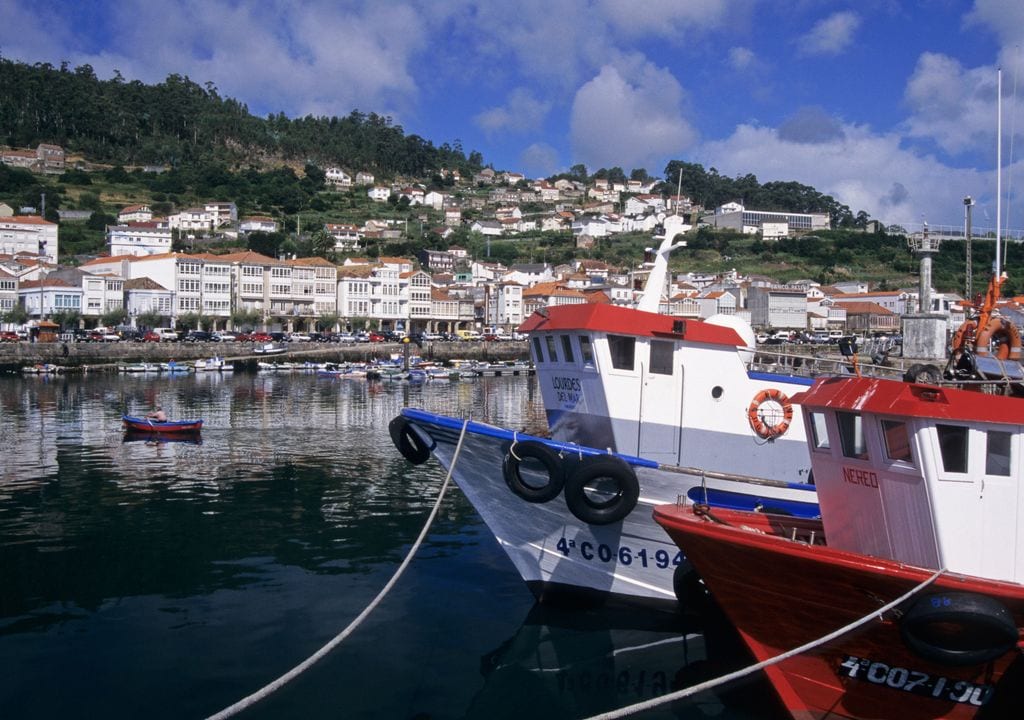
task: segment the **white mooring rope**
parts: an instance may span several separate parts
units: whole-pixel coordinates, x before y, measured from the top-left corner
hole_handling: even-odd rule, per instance
[[[774,657],[727,674],[684,689],[679,691],[587,718],[586,720],[613,720],[656,707],[669,702],[689,697],[698,693],[716,688],[734,680],[739,679],[829,642],[865,624],[877,616],[881,619],[882,615],[891,610],[931,584],[945,572],[944,567],[900,597],[863,617],[829,634]]]
[[[457,462],[463,443],[469,420],[465,418],[451,464],[434,506],[422,530],[403,561],[391,578],[369,605],[343,630],[308,658],[275,680],[217,713],[208,717],[207,720],[222,720],[233,716],[264,699],[307,670],[328,654],[354,631],[369,615],[391,590],[413,559],[437,515]]]

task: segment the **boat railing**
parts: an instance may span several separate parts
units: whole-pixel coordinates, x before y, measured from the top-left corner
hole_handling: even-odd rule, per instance
[[[868,362],[858,359],[856,368],[852,359],[848,357],[802,352],[784,349],[774,350],[760,347],[754,350],[754,354],[749,366],[749,370],[767,372],[781,372],[799,376],[814,377],[825,375],[855,374],[858,368],[862,376],[900,378],[905,372],[903,359],[892,363],[887,359],[883,359],[882,363]]]

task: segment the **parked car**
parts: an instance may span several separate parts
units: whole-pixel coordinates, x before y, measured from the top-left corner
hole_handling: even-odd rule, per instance
[[[298,332],[291,332],[287,337],[287,341],[298,342],[310,342],[312,339],[310,335],[306,333]]]
[[[212,337],[214,341],[223,342],[233,342],[237,340],[237,336],[235,333],[227,331],[221,331],[217,332],[214,332]]]
[[[273,339],[269,333],[263,332],[254,332],[251,336],[251,341],[260,343],[271,342]]]
[[[0,342],[18,342],[20,339],[17,333],[12,331],[4,331],[0,333]]]
[[[188,342],[208,342],[213,341],[213,334],[210,332],[198,330],[193,330],[188,333],[184,339]]]
[[[287,333],[276,331],[272,332],[266,334],[269,336],[269,341],[274,342],[288,342],[290,338]]]
[[[155,330],[149,330],[143,335],[142,340],[144,342],[161,342],[161,337]]]
[[[353,343],[357,342],[357,338],[355,334],[351,332],[339,332],[333,338],[335,342],[346,343]]]
[[[178,331],[172,328],[157,328],[152,331],[158,334],[162,342],[176,342],[180,340],[180,335]]]
[[[104,328],[97,328],[90,333],[90,340],[94,342],[118,342],[121,340],[121,336],[114,331]]]
[[[253,339],[253,333],[246,333],[235,333],[235,342],[251,342]]]
[[[386,338],[383,334],[376,332],[370,332],[367,337],[369,342],[384,342]]]

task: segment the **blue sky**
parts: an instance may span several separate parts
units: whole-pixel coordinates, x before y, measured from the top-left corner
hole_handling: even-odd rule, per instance
[[[127,79],[155,83],[176,72],[244,102],[254,114],[347,115],[352,109],[389,115],[406,130],[439,144],[459,140],[466,151],[478,150],[493,166],[540,178],[582,163],[592,172],[602,167],[643,168],[660,178],[670,158],[699,163],[728,176],[754,174],[760,182],[797,180],[886,222],[963,225],[963,196],[975,197],[974,227],[995,227],[996,67],[1003,67],[1003,165],[1020,166],[1024,125],[1014,88],[1023,82],[1024,1],[1018,0],[862,0],[851,2],[824,0],[528,0],[484,2],[469,0],[3,0],[0,4],[0,55],[24,62],[90,64],[104,80],[118,71]],[[1004,227],[1024,228],[1024,206],[1004,200]],[[1013,167],[1003,173],[1004,199],[1015,187]]]

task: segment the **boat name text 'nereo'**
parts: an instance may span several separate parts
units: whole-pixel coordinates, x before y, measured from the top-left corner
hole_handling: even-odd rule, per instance
[[[868,487],[879,488],[878,478],[876,472],[847,467],[842,468],[843,478],[846,483]]]

